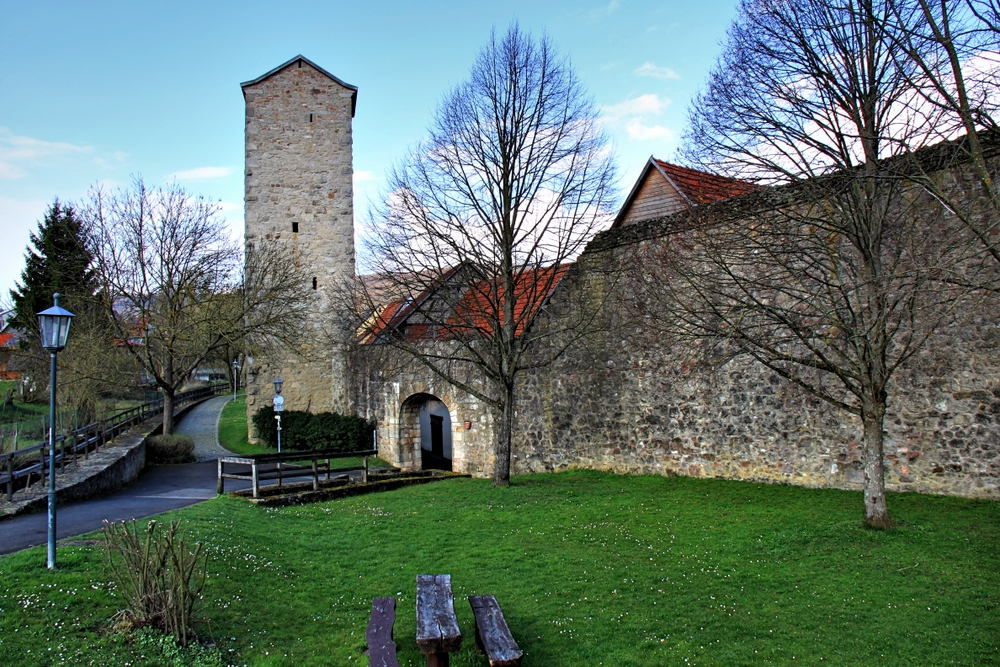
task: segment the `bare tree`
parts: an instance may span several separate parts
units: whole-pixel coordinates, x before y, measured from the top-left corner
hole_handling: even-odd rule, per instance
[[[925,128],[927,133],[940,140],[951,140],[964,135],[956,145],[956,155],[962,155],[970,162],[983,193],[995,211],[1000,211],[1000,192],[995,181],[993,159],[998,153],[1000,128],[1000,5],[995,0],[897,0],[893,18],[883,28],[898,46],[899,57],[912,63],[911,87],[919,93],[912,101],[913,105],[934,109],[940,121]],[[1000,263],[1000,246],[997,235],[999,221],[995,215],[965,214],[932,174],[918,168],[906,170],[908,176],[937,197],[949,203],[983,247],[996,261]],[[983,285],[996,290],[995,284]]]
[[[378,213],[375,232],[369,242],[369,269],[374,277],[362,282],[367,311],[377,315],[368,324],[385,333],[372,338],[405,351],[437,375],[488,404],[494,412],[495,454],[494,485],[509,485],[516,379],[523,371],[551,361],[566,347],[560,344],[546,354],[532,354],[543,335],[568,340],[585,328],[583,321],[565,322],[558,331],[535,332],[529,326],[571,263],[599,227],[610,219],[615,169],[591,99],[585,93],[568,61],[557,53],[547,36],[536,40],[513,24],[502,37],[494,33],[475,61],[469,79],[451,92],[437,109],[428,138],[390,173],[387,203]],[[463,380],[471,367],[486,381],[483,385]],[[382,310],[384,295],[395,302],[390,313]]]
[[[863,427],[865,520],[874,527],[890,526],[884,491],[883,428],[892,375],[919,349],[961,296],[941,272],[976,263],[945,208],[906,194],[894,168],[902,155],[931,139],[923,128],[935,120],[938,109],[912,105],[917,64],[900,56],[898,44],[885,30],[897,11],[893,0],[804,0],[793,3],[762,3],[744,0],[707,87],[691,105],[685,156],[698,164],[764,183],[793,183],[755,196],[758,208],[710,221],[683,243],[666,244],[668,255],[659,257],[649,273],[666,282],[664,306],[670,328],[679,335],[726,342],[731,352],[744,353],[831,404],[860,417]]]
[[[289,341],[299,328],[304,307],[301,279],[294,275],[294,264],[274,247],[242,246],[229,236],[215,204],[189,195],[177,185],[153,190],[137,178],[131,189],[122,189],[110,195],[96,188],[83,210],[91,229],[95,266],[106,313],[117,342],[132,355],[139,367],[162,391],[164,398],[163,433],[170,434],[173,428],[173,397],[195,368],[227,345],[251,352]]]

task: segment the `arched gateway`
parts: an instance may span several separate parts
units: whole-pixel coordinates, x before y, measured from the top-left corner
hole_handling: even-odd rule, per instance
[[[409,451],[414,462],[419,462],[422,469],[452,470],[453,448],[453,429],[451,417],[448,407],[439,399],[431,394],[419,393],[408,397],[400,407],[399,438],[401,453]]]

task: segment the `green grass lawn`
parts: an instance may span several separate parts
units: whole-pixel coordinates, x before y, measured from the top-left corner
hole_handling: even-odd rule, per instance
[[[235,400],[231,400],[224,406],[220,417],[218,429],[218,438],[220,445],[238,455],[249,455],[269,453],[275,450],[263,444],[252,444],[248,442],[248,432],[246,414],[246,396],[240,393]]]
[[[364,636],[372,596],[395,595],[399,601],[395,630],[401,665],[424,665],[414,641],[414,578],[421,573],[451,573],[465,646],[452,665],[486,665],[473,651],[473,622],[466,595],[495,593],[529,667],[620,665],[1000,665],[1000,503],[913,494],[890,494],[889,506],[900,526],[885,532],[862,527],[860,493],[685,478],[623,477],[589,471],[517,478],[510,489],[494,489],[487,480],[457,479],[395,491],[293,508],[267,509],[225,497],[168,514],[209,547],[209,576],[199,632],[214,639],[226,665],[367,665]],[[116,640],[103,631],[117,604],[94,545],[60,548],[60,569],[52,575],[44,570],[44,547],[0,558],[0,665],[79,664],[163,665],[165,658],[146,644]]]

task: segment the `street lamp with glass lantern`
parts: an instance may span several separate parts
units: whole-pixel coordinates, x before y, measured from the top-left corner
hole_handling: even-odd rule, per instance
[[[277,443],[278,453],[281,453],[281,413],[284,409],[284,399],[281,394],[283,382],[280,378],[276,378],[273,383],[275,394],[273,402],[273,408],[277,422]]]
[[[47,566],[52,571],[56,566],[56,500],[55,477],[55,458],[56,454],[54,429],[56,417],[57,353],[65,348],[72,319],[75,315],[59,306],[60,293],[53,294],[54,306],[38,314],[38,318],[42,347],[50,353],[50,391],[49,414],[49,468]]]

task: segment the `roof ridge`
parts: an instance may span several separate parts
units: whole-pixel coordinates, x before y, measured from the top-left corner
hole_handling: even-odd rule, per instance
[[[240,85],[245,94],[245,89],[250,86],[257,84],[267,79],[297,62],[304,62],[343,87],[352,91],[352,118],[355,113],[358,87],[347,83],[324,68],[304,56],[299,54],[282,64],[251,80],[243,82]]]

